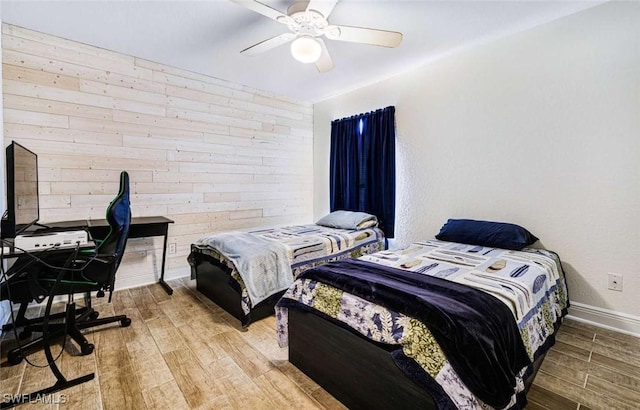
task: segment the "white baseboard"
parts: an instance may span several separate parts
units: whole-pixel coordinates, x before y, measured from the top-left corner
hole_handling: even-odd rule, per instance
[[[140,287],[157,283],[159,279],[157,276],[149,274],[150,275],[139,275],[135,277],[129,277],[124,280],[120,280],[116,276],[115,290],[121,290]],[[177,268],[175,269],[167,270],[165,273],[164,280],[168,281],[185,277],[189,277],[191,273],[189,268]]]
[[[571,302],[568,318],[627,334],[640,337],[640,317],[580,303],[576,302]]]

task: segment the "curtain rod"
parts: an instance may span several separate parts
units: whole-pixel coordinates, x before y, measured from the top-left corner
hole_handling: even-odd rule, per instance
[[[395,109],[395,107],[393,106],[386,106],[388,107],[378,109],[371,111],[354,115],[347,117],[346,117],[339,119],[333,120],[332,122],[340,121],[359,118],[363,116],[369,115],[380,112],[383,112],[390,109]]]

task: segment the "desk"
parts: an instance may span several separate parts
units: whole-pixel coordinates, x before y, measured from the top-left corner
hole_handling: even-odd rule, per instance
[[[159,282],[168,294],[172,296],[173,290],[164,280],[166,257],[168,234],[168,225],[175,222],[168,218],[161,216],[153,216],[149,217],[132,217],[128,238],[136,238],[160,236],[164,236],[161,272]],[[105,219],[93,220],[87,220],[65,221],[52,223],[48,223],[47,227],[55,229],[75,228],[80,227],[88,228],[92,237],[97,238],[105,238],[109,231],[109,225]]]

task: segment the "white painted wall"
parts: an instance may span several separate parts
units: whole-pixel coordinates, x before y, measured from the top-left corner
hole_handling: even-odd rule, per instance
[[[571,300],[585,306],[621,314],[640,324],[640,130],[640,2],[612,2],[506,38],[470,49],[377,84],[314,105],[314,217],[327,213],[330,120],[390,105],[396,105],[397,139],[397,212],[396,233],[398,246],[435,235],[447,218],[471,218],[512,222],[523,225],[540,237],[542,245],[559,253],[567,273]],[[607,290],[607,271],[624,275],[623,293]]]

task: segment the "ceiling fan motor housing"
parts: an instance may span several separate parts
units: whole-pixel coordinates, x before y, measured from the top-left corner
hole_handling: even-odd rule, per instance
[[[324,35],[324,31],[329,25],[327,19],[320,13],[314,10],[307,10],[307,6],[310,1],[302,0],[301,1],[297,1],[290,5],[287,10],[286,23],[289,29],[294,32],[297,36],[301,36],[318,37]]]

